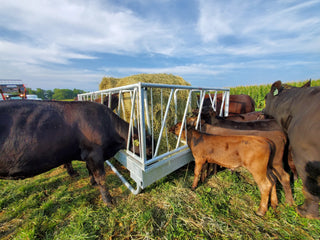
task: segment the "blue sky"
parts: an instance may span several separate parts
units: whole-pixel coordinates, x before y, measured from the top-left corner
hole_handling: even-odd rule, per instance
[[[320,0],[192,0],[53,0],[0,0],[0,79],[22,79],[28,87],[48,89],[61,88],[76,88],[88,91],[98,90],[98,86],[103,76],[123,77],[141,73],[167,73],[181,76],[195,87],[227,87],[271,83],[277,80],[286,82],[320,78]]]

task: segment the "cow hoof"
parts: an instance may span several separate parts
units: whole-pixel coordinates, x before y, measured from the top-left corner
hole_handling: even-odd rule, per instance
[[[90,184],[93,186],[97,186],[98,185],[94,178],[92,178],[94,177],[90,178]]]
[[[105,205],[109,208],[112,208],[114,206],[114,202],[112,198],[111,199],[107,199],[103,198],[103,201]]]
[[[297,211],[300,216],[305,218],[312,219],[320,220],[319,213],[312,213],[311,211],[311,213],[306,210],[304,206],[305,205],[302,205],[297,207]]]
[[[262,217],[265,215],[265,211],[261,211],[259,208],[255,213],[257,213],[255,214],[259,216]]]

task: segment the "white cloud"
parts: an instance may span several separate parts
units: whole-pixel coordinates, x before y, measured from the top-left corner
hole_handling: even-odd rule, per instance
[[[76,81],[85,89],[92,89],[93,84],[98,84],[105,73],[114,73],[114,77],[142,73],[155,73],[162,72],[185,76],[221,76],[238,69],[253,68],[275,69],[279,66],[299,66],[308,61],[312,63],[312,59],[290,60],[291,55],[315,54],[320,52],[320,18],[316,12],[320,5],[318,0],[299,1],[295,0],[263,1],[237,0],[194,0],[198,5],[198,9],[189,8],[187,13],[192,13],[192,17],[183,21],[186,15],[178,11],[165,14],[166,6],[170,7],[171,2],[167,0],[154,0],[163,4],[156,14],[154,9],[148,14],[140,14],[152,7],[151,3],[125,1],[125,6],[122,1],[108,0],[54,0],[1,0],[0,9],[0,78],[15,78],[32,79],[34,86],[46,88],[61,87],[65,83],[70,85]],[[101,65],[111,60],[103,60],[104,53],[123,55],[118,60],[130,55],[131,62],[120,62],[117,67],[100,70]],[[135,61],[135,56],[148,56],[148,60]],[[145,66],[138,66],[136,62],[145,63]],[[77,64],[79,59],[83,60],[79,68]],[[198,10],[198,19],[194,20],[195,15]],[[164,56],[158,61],[159,54]],[[285,56],[281,61],[279,56]],[[44,86],[46,79],[48,87]],[[112,66],[117,66],[116,62]],[[100,60],[99,64],[95,65]]]
[[[181,65],[169,67],[160,67],[150,68],[136,67],[104,68],[103,70],[108,73],[115,72],[123,75],[127,75],[143,73],[169,73],[182,76],[183,75],[194,75],[198,74],[209,75],[215,75],[217,74],[222,70],[215,67],[217,66],[208,65],[204,64],[189,64],[187,65]]]
[[[72,89],[74,88],[92,91],[97,90],[100,82],[103,76],[102,71],[101,73],[93,71],[87,69],[59,68],[57,69],[44,67],[37,65],[29,64],[22,61],[20,62],[0,62],[1,66],[1,78],[5,78],[2,76],[10,76],[9,79],[22,79],[26,85],[26,86],[34,89],[37,88],[47,89],[62,88],[67,88]]]
[[[30,46],[27,44],[20,44],[12,42],[6,41],[0,41],[0,49],[1,55],[0,60],[22,62],[32,64],[40,64],[46,62],[62,64],[68,63],[68,59],[94,59],[94,57],[69,51],[65,49],[62,49],[58,46],[54,44],[49,45],[45,48],[38,47],[34,46]]]
[[[170,67],[142,68],[144,67],[121,67],[107,68],[101,69],[109,75],[111,73],[116,73],[120,75],[126,76],[134,74],[145,73],[170,73],[181,76],[191,76],[189,75],[198,76],[217,76],[221,74],[227,74],[228,72],[232,72],[240,70],[245,70],[252,71],[252,69],[256,69],[273,70],[273,69],[290,67],[315,65],[318,62],[302,60],[294,61],[278,60],[266,59],[264,60],[252,60],[242,61],[240,60],[223,63],[219,63],[205,64],[204,63],[194,64],[178,65]]]
[[[301,3],[297,3],[290,1],[242,1],[238,0],[228,1],[214,1],[200,0],[199,11],[200,15],[198,23],[198,30],[204,44],[211,53],[216,53],[240,55],[252,55],[295,52],[302,53],[320,51],[320,43],[319,39],[320,33],[320,17],[314,14],[308,15],[303,11],[312,9],[314,7],[319,7],[319,1],[311,0]]]
[[[18,43],[23,45],[30,42],[33,44],[43,48],[49,48],[53,43],[59,48],[63,50],[86,52],[92,51],[97,52],[120,53],[128,52],[131,53],[137,53],[148,50],[152,52],[169,54],[176,43],[172,41],[173,37],[168,29],[155,22],[149,22],[136,16],[132,11],[113,6],[107,2],[103,4],[96,1],[74,1],[68,0],[46,1],[10,1],[2,1],[0,9],[1,20],[0,27],[9,29],[18,33],[22,36]]]

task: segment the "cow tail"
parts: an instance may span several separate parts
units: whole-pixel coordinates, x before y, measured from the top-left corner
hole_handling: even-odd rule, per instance
[[[276,184],[277,178],[275,174],[277,174],[277,176],[281,176],[280,175],[277,170],[273,168],[273,164],[276,148],[275,144],[270,140],[268,138],[268,143],[270,151],[269,159],[267,169],[267,176],[270,181],[275,184]]]

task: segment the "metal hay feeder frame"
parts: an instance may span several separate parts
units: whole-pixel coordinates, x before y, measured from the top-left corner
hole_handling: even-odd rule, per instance
[[[174,109],[174,124],[180,121],[185,125],[188,113],[190,113],[194,94],[198,95],[196,102],[199,111],[197,125],[198,126],[200,119],[200,115],[206,94],[208,94],[214,111],[219,111],[220,115],[228,116],[230,90],[226,88],[198,88],[190,86],[144,83],[138,83],[120,87],[81,94],[78,95],[78,101],[93,101],[100,98],[103,104],[103,98],[107,96],[109,107],[111,106],[111,98],[112,94],[118,94],[118,107],[114,111],[125,120],[129,123],[129,127],[128,140],[132,135],[134,125],[138,130],[140,156],[131,151],[128,142],[127,149],[119,151],[114,157],[130,172],[130,176],[136,183],[136,189],[127,181],[110,161],[106,159],[106,162],[130,191],[134,194],[138,194],[143,189],[162,178],[192,161],[193,157],[185,141],[181,141],[181,131],[179,136],[175,138],[176,142],[174,147],[168,145],[168,115],[172,114],[172,109]],[[160,128],[157,139],[154,127],[155,116],[153,99],[160,96],[161,112]],[[152,158],[147,160],[146,149],[146,134],[151,135],[156,144],[152,146]],[[127,119],[128,113],[125,108],[125,96],[129,97],[131,106],[129,119]],[[218,91],[223,93],[221,108],[217,110],[217,95]],[[163,152],[159,152],[160,146],[164,140],[168,148]],[[185,103],[179,99],[179,93],[187,94],[187,99]],[[184,110],[182,115],[178,113],[178,102],[184,106]],[[163,96],[164,91],[169,93],[168,97]]]

